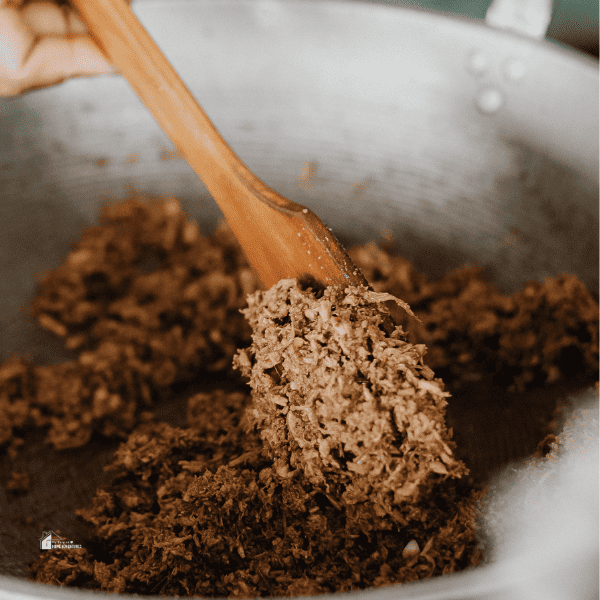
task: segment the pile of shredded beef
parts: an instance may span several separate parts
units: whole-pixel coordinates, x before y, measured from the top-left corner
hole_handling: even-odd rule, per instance
[[[42,277],[32,310],[40,325],[61,337],[76,358],[60,365],[37,365],[21,357],[4,357],[0,367],[0,448],[16,455],[27,432],[37,427],[47,431],[47,442],[60,449],[85,446],[94,434],[124,440],[108,468],[106,484],[98,491],[92,504],[77,511],[92,531],[81,549],[46,550],[31,567],[31,577],[40,582],[127,593],[218,596],[291,596],[375,587],[458,571],[477,564],[481,559],[476,530],[476,508],[482,492],[471,489],[444,417],[452,393],[466,383],[492,375],[503,388],[524,389],[575,376],[594,382],[598,377],[598,303],[573,274],[531,284],[509,296],[501,294],[469,265],[431,282],[407,261],[371,244],[349,252],[374,288],[314,289],[286,279],[262,293],[239,246],[226,226],[209,238],[202,235],[173,199],[133,198],[105,207],[98,225],[86,230],[62,265]],[[173,388],[199,384],[217,371],[239,383],[239,391],[190,392],[185,429],[156,421],[153,406]],[[11,493],[27,494],[27,473],[18,472],[9,480]],[[390,305],[397,328],[391,333],[380,324]],[[251,389],[241,383],[240,373],[249,379]]]

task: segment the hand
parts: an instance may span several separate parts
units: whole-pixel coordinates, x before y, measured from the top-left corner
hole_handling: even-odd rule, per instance
[[[27,91],[56,84],[71,76],[89,76],[116,72],[114,68],[89,35],[84,24],[74,9],[63,0],[0,0],[0,96],[14,96]]]

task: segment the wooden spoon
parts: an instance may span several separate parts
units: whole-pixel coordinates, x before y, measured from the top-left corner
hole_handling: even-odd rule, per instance
[[[324,285],[367,285],[366,280],[331,232],[312,211],[281,196],[256,177],[236,155],[223,139],[183,82],[124,0],[73,0],[94,39],[126,79],[170,139],[204,183],[220,207],[264,286],[268,288],[281,279],[311,276]]]

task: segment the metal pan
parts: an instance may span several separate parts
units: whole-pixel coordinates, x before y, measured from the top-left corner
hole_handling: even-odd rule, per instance
[[[393,230],[396,249],[433,278],[467,261],[482,263],[486,273],[503,291],[515,290],[529,280],[575,272],[594,291],[598,284],[598,62],[541,40],[545,25],[538,26],[536,40],[513,20],[488,13],[488,23],[369,3],[325,0],[143,0],[133,8],[235,151],[271,187],[314,210],[347,244],[380,239],[384,230]],[[65,354],[27,319],[23,310],[34,294],[36,273],[59,264],[74,238],[95,219],[100,201],[123,198],[133,189],[142,193],[175,195],[207,231],[220,219],[218,209],[189,167],[181,160],[125,82],[117,76],[76,80],[0,103],[0,355],[26,353],[43,363],[61,360]],[[31,493],[16,504],[0,491],[3,520],[0,538],[0,597],[12,599],[95,597],[99,596],[35,585],[24,580],[26,562],[36,556],[39,532],[24,517],[77,534],[72,509],[90,498],[110,448],[91,448],[82,453],[35,453],[28,458],[33,476]],[[472,572],[359,595],[404,598],[521,598],[526,585],[484,568]],[[516,33],[490,27],[490,23],[520,30]]]

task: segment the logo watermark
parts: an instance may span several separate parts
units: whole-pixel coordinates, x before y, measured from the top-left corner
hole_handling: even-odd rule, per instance
[[[79,544],[74,544],[72,540],[67,540],[59,535],[52,530],[48,531],[44,531],[40,539],[40,550],[63,549],[78,549],[83,547]]]

